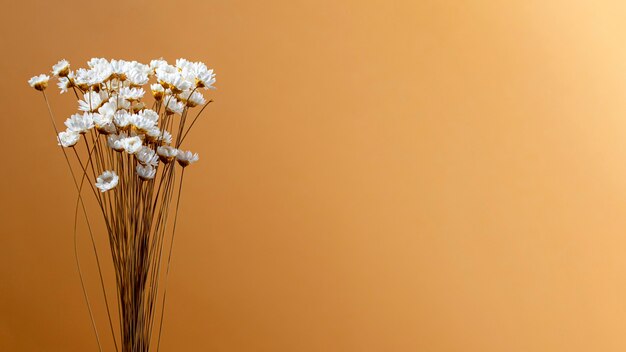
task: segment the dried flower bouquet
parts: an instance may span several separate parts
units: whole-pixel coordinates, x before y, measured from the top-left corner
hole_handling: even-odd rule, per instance
[[[61,93],[72,92],[78,100],[78,111],[65,120],[65,130],[60,130],[56,123],[46,93],[50,77],[44,73],[29,79],[30,86],[43,93],[55,132],[78,193],[76,210],[81,209],[86,219],[97,263],[111,334],[116,351],[129,352],[141,352],[159,349],[166,295],[166,289],[159,291],[159,284],[167,280],[172,246],[164,248],[166,236],[172,236],[168,243],[173,243],[184,173],[188,166],[198,161],[198,155],[181,149],[182,143],[208,103],[200,91],[213,88],[216,74],[203,63],[179,59],[172,65],[161,59],[152,61],[147,65],[134,61],[95,59],[88,61],[88,68],[71,69],[68,61],[62,60],[52,67],[52,75],[56,77]],[[112,317],[112,301],[107,297],[92,229],[87,216],[84,193],[93,195],[106,228],[116,283],[119,328],[115,329]],[[85,288],[75,241],[76,260],[98,346],[102,352],[102,343]],[[144,86],[149,85],[152,98],[146,103]],[[197,112],[193,118],[189,117],[195,107]],[[73,236],[76,242],[76,218]],[[160,317],[155,316],[160,307]]]

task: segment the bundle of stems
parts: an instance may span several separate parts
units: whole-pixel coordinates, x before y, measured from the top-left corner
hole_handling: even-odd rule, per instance
[[[71,173],[77,192],[77,199],[74,226],[75,251],[82,287],[99,350],[104,349],[85,285],[76,243],[77,216],[80,208],[86,220],[95,257],[108,320],[108,327],[116,352],[146,352],[159,349],[166,299],[167,283],[184,174],[187,167],[198,160],[198,155],[180,149],[186,136],[209,103],[198,91],[202,88],[211,88],[215,80],[213,72],[201,63],[179,59],[174,66],[161,59],[152,61],[149,65],[121,60],[92,59],[88,63],[89,69],[70,70],[68,61],[62,60],[54,66],[52,72],[59,80],[59,87],[62,93],[71,90],[78,100],[80,113],[73,115],[65,121],[66,130],[60,132],[46,94],[49,77],[45,75],[35,76],[29,82],[32,87],[42,92],[57,139]],[[115,279],[117,310],[119,326],[115,328],[112,317],[113,305],[107,294],[102,273],[101,263],[84,199],[85,194],[93,195],[106,230]],[[141,87],[154,77],[157,81],[150,86],[153,99],[150,109],[142,99],[145,92]],[[190,114],[195,106],[198,111],[192,119]],[[168,236],[169,250],[164,247]],[[165,285],[161,293],[160,283]]]

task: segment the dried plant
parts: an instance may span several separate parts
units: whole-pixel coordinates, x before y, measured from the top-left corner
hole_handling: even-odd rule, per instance
[[[167,289],[167,281],[184,174],[187,167],[198,160],[198,155],[181,149],[182,143],[198,118],[211,101],[207,102],[199,90],[213,88],[215,74],[202,63],[178,59],[174,66],[161,59],[152,61],[149,65],[121,60],[94,59],[89,60],[87,69],[81,68],[73,71],[65,59],[52,67],[52,73],[57,79],[61,93],[72,91],[78,100],[78,113],[71,115],[65,122],[66,129],[60,132],[45,92],[50,78],[44,74],[31,78],[28,83],[43,94],[57,138],[78,192],[74,226],[75,253],[82,286],[99,349],[102,351],[101,337],[98,332],[81,270],[76,243],[77,210],[81,209],[86,220],[95,256],[111,334],[116,351],[129,352],[151,351],[151,341],[156,340],[155,351],[159,349]],[[107,296],[98,253],[84,200],[84,192],[94,196],[106,229],[116,281],[119,328],[115,329],[112,317],[113,303]],[[153,99],[150,109],[144,100],[145,92],[143,88],[152,79],[157,81],[149,86]],[[169,248],[164,248],[165,238],[170,234]],[[196,106],[198,111],[193,119],[188,116]],[[159,291],[160,282],[165,288]]]

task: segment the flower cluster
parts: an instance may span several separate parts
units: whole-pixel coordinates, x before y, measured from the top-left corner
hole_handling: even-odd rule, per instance
[[[51,75],[42,74],[31,78],[27,83],[41,93],[46,102],[54,130],[72,176],[85,218],[87,214],[82,194],[88,187],[98,204],[108,236],[116,278],[118,311],[120,319],[119,348],[113,324],[110,326],[116,351],[149,351],[158,325],[158,336],[161,337],[161,324],[156,322],[156,308],[160,311],[162,324],[166,290],[162,292],[161,307],[157,301],[160,283],[166,284],[185,171],[188,166],[198,161],[198,154],[181,149],[181,145],[192,127],[211,100],[207,101],[203,94],[215,84],[215,74],[204,63],[178,59],[173,65],[162,59],[153,60],[148,64],[131,61],[95,58],[88,61],[86,68],[72,69],[68,61],[62,60],[52,67]],[[77,108],[64,122],[64,130],[59,130],[46,94],[50,76],[57,78],[60,93],[77,97]],[[169,245],[170,253],[164,281],[160,277],[165,248]],[[76,156],[77,162],[70,161],[69,152]],[[168,220],[173,215],[173,227]],[[169,230],[172,236],[167,240]],[[108,314],[109,305],[105,301]]]
[[[204,63],[178,59],[174,66],[162,59],[152,60],[149,65],[133,61],[93,58],[87,62],[88,68],[71,69],[68,61],[62,60],[52,67],[52,75],[58,78],[58,86],[62,94],[72,90],[78,99],[78,113],[72,114],[65,122],[66,130],[58,132],[57,140],[59,145],[65,148],[73,148],[83,137],[88,147],[96,149],[101,145],[108,147],[111,154],[121,153],[134,156],[134,170],[137,177],[144,181],[154,179],[160,164],[170,164],[175,158],[182,167],[186,167],[198,160],[198,155],[187,151],[180,150],[180,144],[185,135],[184,126],[189,109],[208,104],[200,89],[214,89],[215,75]],[[119,181],[117,173],[112,170],[103,170],[95,184],[102,192],[115,188]],[[43,92],[48,87],[49,75],[42,74],[29,79],[30,86]],[[146,93],[143,87],[148,84],[153,100],[150,109],[144,100]],[[173,134],[167,128],[174,129]],[[113,168],[115,163],[109,163]]]

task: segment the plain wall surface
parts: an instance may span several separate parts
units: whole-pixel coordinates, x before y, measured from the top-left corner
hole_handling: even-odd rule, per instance
[[[97,351],[74,262],[72,232],[75,192],[51,128],[43,99],[25,81],[66,57],[76,69],[93,56],[143,61],[162,56],[171,62],[180,57],[203,61],[217,71],[217,90],[206,96],[215,100],[184,143],[202,157],[186,174],[160,351],[287,352],[527,352],[626,351],[626,4],[621,1],[161,1],[61,1],[6,1],[1,17],[0,116],[0,351]],[[113,351],[86,232],[79,233],[79,247],[105,351]],[[59,96],[54,84],[48,92],[59,123],[76,109],[72,93]],[[106,242],[101,231],[96,242],[106,259]],[[111,270],[104,273],[112,286]]]

